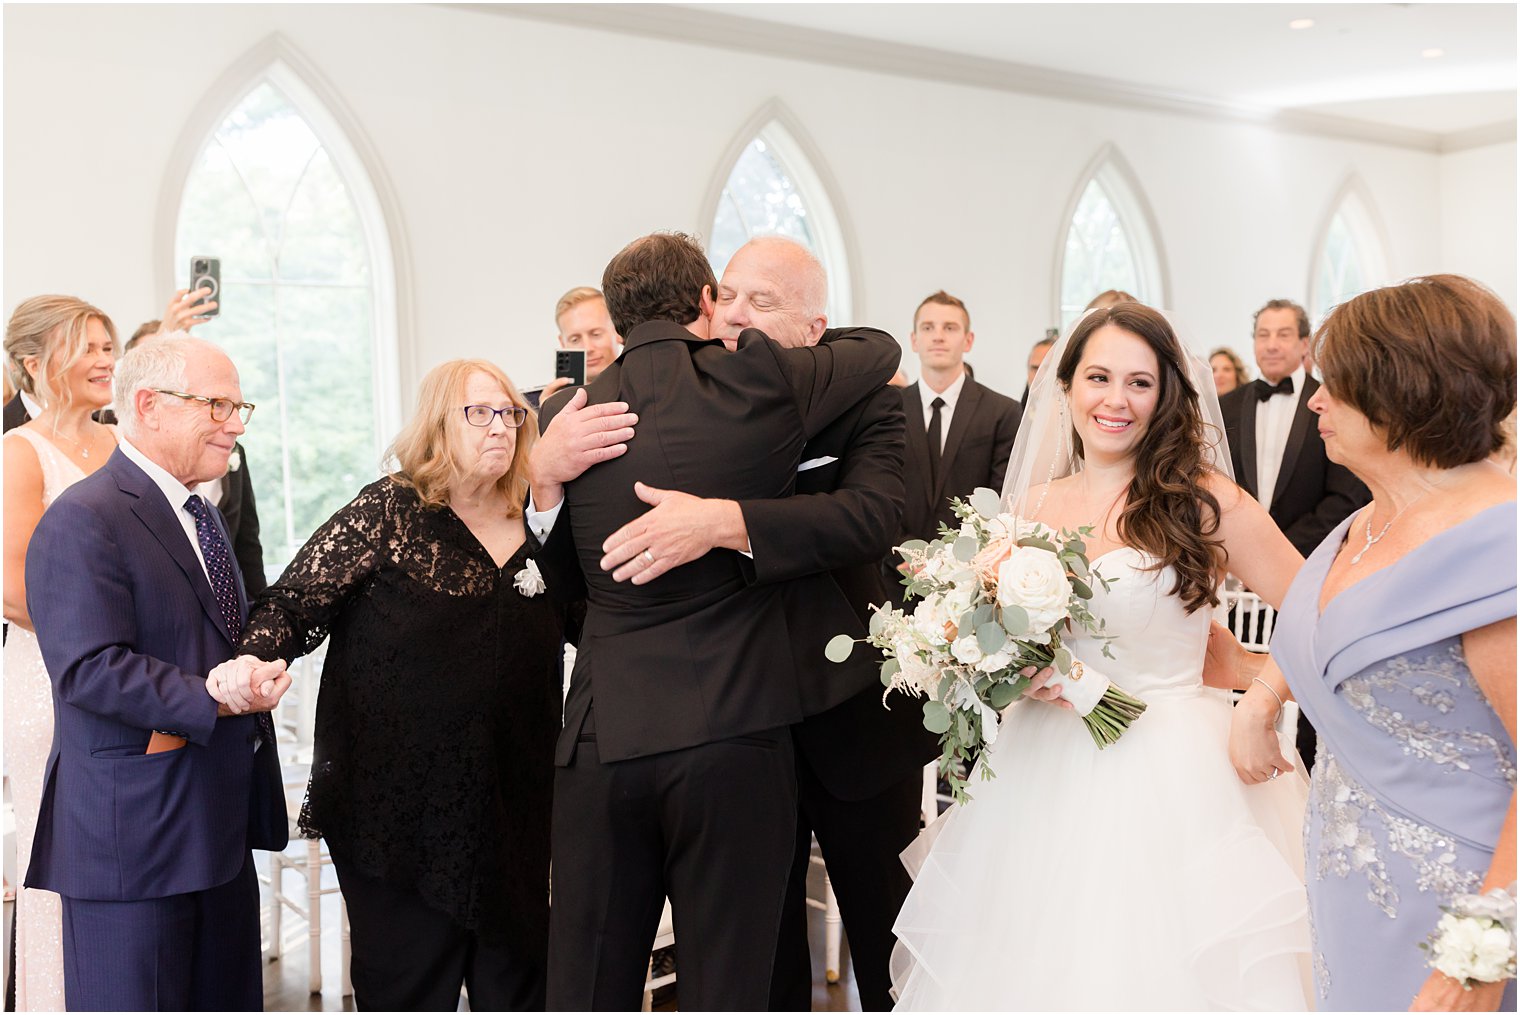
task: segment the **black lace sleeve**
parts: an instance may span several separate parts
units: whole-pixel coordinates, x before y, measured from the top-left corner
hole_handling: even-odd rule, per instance
[[[396,482],[386,477],[369,485],[313,533],[276,582],[260,594],[252,608],[238,650],[265,660],[279,658],[291,661],[314,650],[327,638],[331,624],[350,597],[363,587],[376,568],[388,527],[393,529]]]

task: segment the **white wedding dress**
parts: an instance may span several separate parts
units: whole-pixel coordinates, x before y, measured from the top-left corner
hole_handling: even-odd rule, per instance
[[[901,1010],[1304,1010],[1310,997],[1309,941],[1300,836],[1307,790],[1300,772],[1255,786],[1241,784],[1226,756],[1230,706],[1226,693],[1203,687],[1201,677],[1210,617],[1207,607],[1189,615],[1171,591],[1173,572],[1144,572],[1145,554],[1123,546],[1092,561],[1105,578],[1118,579],[1108,593],[1095,587],[1094,613],[1108,622],[1113,660],[1085,635],[1065,642],[1076,656],[1149,705],[1119,741],[1100,752],[1075,713],[1046,702],[1013,704],[986,759],[997,775],[989,782],[972,773],[969,804],[952,808],[904,854],[916,881],[895,925],[894,979]]]

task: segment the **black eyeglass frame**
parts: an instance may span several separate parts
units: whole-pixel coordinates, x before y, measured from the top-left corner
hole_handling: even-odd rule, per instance
[[[504,425],[512,429],[520,428],[527,421],[528,410],[521,406],[511,405],[498,410],[488,405],[477,404],[462,407],[466,421],[469,425],[481,428],[488,428],[497,416],[501,416]],[[470,411],[477,409],[488,410],[492,414],[482,422],[476,422],[470,418]]]
[[[198,401],[206,404],[213,422],[224,423],[231,417],[234,410],[238,412],[241,422],[246,425],[256,407],[253,403],[237,402],[224,398],[217,398],[166,389],[152,388],[153,391],[191,401]],[[223,415],[217,417],[217,405],[228,405]]]

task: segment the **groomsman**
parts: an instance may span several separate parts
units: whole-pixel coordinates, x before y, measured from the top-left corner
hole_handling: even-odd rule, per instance
[[[1304,367],[1310,332],[1308,316],[1301,306],[1287,299],[1273,299],[1257,311],[1254,320],[1254,353],[1261,377],[1230,392],[1220,399],[1237,482],[1263,505],[1295,548],[1306,558],[1338,523],[1370,500],[1370,492],[1349,470],[1327,459],[1316,416],[1307,403],[1320,384]]]
[[[557,302],[555,312],[558,347],[569,350],[584,350],[586,354],[585,383],[589,384],[597,378],[605,367],[618,357],[622,350],[622,339],[613,324],[601,291],[591,286],[578,286],[566,292]],[[523,392],[533,407],[537,408],[543,400],[573,383],[570,377],[556,377],[540,389],[533,389]]]
[[[902,390],[902,403],[906,419],[905,506],[900,543],[912,539],[935,539],[941,524],[957,525],[949,503],[952,498],[968,496],[978,486],[1000,491],[1022,412],[1021,404],[977,382],[970,375],[964,360],[975,341],[965,303],[942,290],[925,298],[914,313],[912,347],[921,360],[920,380]],[[888,559],[889,568],[895,569],[896,559]]]

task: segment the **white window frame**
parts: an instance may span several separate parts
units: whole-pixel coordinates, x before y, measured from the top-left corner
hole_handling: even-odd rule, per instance
[[[1327,316],[1333,305],[1328,302],[1335,296],[1321,291],[1319,266],[1326,253],[1330,233],[1337,218],[1345,224],[1369,289],[1387,284],[1391,279],[1388,264],[1386,234],[1366,186],[1357,174],[1351,173],[1334,194],[1321,218],[1311,250],[1308,271],[1309,314],[1315,328]]]
[[[795,117],[777,100],[772,99],[744,123],[718,163],[719,169],[699,210],[697,236],[710,235],[727,182],[744,150],[756,139],[761,140],[794,185],[805,206],[816,247],[814,251],[824,266],[828,281],[828,315],[831,326],[855,324],[856,288],[851,267],[857,261],[839,190],[819,152]]]
[[[1084,168],[1067,202],[1056,239],[1051,295],[1052,320],[1059,326],[1063,319],[1062,292],[1066,261],[1066,248],[1077,208],[1090,183],[1096,181],[1114,208],[1135,261],[1139,292],[1132,294],[1149,305],[1159,308],[1169,307],[1170,285],[1158,224],[1138,178],[1115,146],[1106,143]]]

